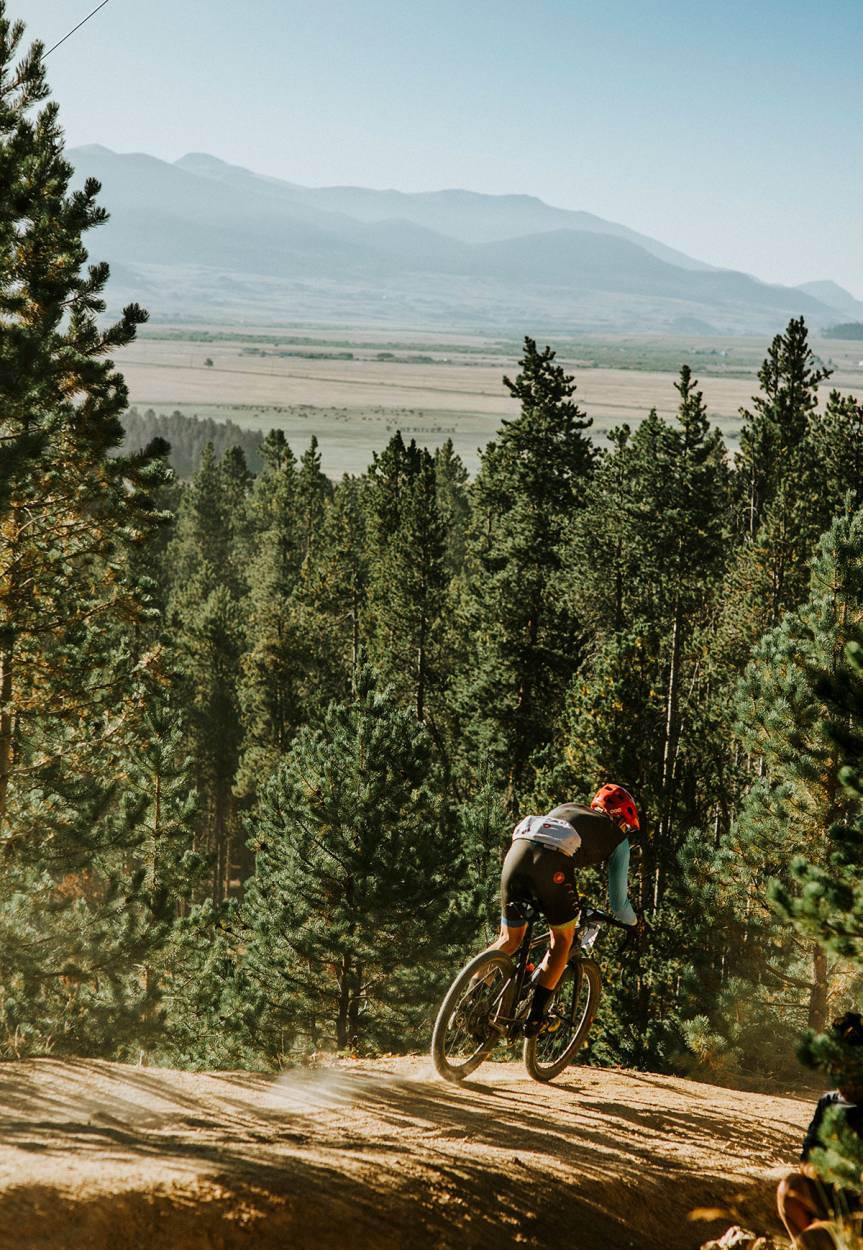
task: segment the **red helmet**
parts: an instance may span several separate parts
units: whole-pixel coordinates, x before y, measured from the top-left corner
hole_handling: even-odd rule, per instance
[[[610,783],[601,787],[594,796],[590,805],[592,809],[603,811],[612,817],[620,816],[629,829],[639,830],[640,826],[638,812],[632,795],[619,785]]]

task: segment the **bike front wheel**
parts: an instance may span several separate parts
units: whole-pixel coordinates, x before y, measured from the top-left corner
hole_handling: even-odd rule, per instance
[[[558,984],[547,1014],[547,1023],[536,1037],[525,1039],[523,1058],[528,1072],[536,1081],[547,1082],[560,1074],[572,1061],[585,1040],[597,1012],[601,991],[601,980],[598,966],[593,960],[579,959],[568,964]]]
[[[431,1053],[436,1070],[444,1079],[457,1082],[470,1075],[491,1052],[498,1041],[505,1036],[506,1028],[503,1022],[510,1012],[515,982],[515,965],[509,956],[499,951],[486,951],[475,957],[458,975],[444,998],[433,1029]]]

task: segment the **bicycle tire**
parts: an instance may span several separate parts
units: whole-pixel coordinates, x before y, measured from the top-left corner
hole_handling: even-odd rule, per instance
[[[502,1036],[498,1031],[490,1029],[486,1038],[473,1037],[477,1045],[464,1059],[457,1061],[448,1052],[447,1042],[451,1027],[471,988],[480,989],[482,974],[497,971],[501,974],[500,999],[495,1008],[495,1014],[506,1016],[509,1012],[514,991],[515,964],[509,956],[500,951],[485,951],[470,961],[456,976],[442,1002],[432,1032],[431,1055],[438,1074],[445,1079],[457,1083],[473,1072],[491,1052]],[[460,1024],[459,1031],[469,1033],[469,1026],[463,1029]]]
[[[561,1023],[560,1029],[574,1026],[574,1033],[561,1052],[558,1045],[549,1051],[549,1040],[557,1036],[558,1031],[545,1031],[536,1037],[525,1039],[523,1057],[526,1069],[531,1077],[540,1082],[551,1081],[570,1065],[584,1042],[597,1012],[602,989],[601,977],[598,965],[591,959],[579,959],[568,964],[556,989],[548,1014],[550,1020],[560,1019],[560,1015],[555,1016],[555,1005],[569,1011],[569,1003],[564,1001],[577,973],[578,980],[574,987],[576,1003],[582,986],[586,987],[587,996],[583,1009],[574,1021]]]

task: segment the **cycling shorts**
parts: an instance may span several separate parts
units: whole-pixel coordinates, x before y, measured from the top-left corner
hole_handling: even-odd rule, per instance
[[[530,903],[538,907],[549,924],[554,927],[565,927],[578,917],[579,902],[575,884],[575,865],[572,858],[548,846],[525,839],[518,839],[512,843],[504,862],[501,877],[501,912],[504,923],[513,926],[525,924],[524,903]]]

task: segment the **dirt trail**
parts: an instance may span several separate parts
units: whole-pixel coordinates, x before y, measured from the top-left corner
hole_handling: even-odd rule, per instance
[[[780,1170],[797,1156],[811,1101],[735,1092],[673,1078],[577,1067],[550,1087],[533,1084],[517,1064],[490,1064],[461,1088],[441,1084],[423,1059],[352,1062],[272,1077],[245,1073],[195,1074],[93,1062],[30,1061],[0,1066],[0,1248],[16,1250],[344,1250],[467,1250],[517,1245],[572,1250],[627,1250],[631,1247],[690,1250],[730,1220],[689,1220],[693,1208],[733,1207],[749,1226],[773,1227],[772,1190]]]

